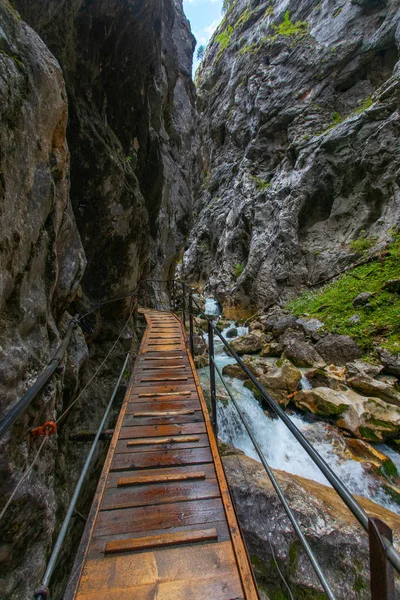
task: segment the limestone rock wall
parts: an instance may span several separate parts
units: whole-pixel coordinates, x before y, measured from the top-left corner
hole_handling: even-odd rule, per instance
[[[42,371],[56,349],[76,309],[83,310],[95,301],[134,289],[140,276],[167,276],[180,254],[191,223],[191,176],[196,140],[192,141],[195,116],[191,64],[194,41],[179,0],[158,0],[151,2],[112,0],[96,2],[40,2],[0,0],[0,415],[1,419]],[[54,436],[46,444],[38,462],[19,490],[0,525],[0,578],[2,592],[12,600],[28,600],[42,576],[53,543],[91,443],[82,434],[95,433],[128,349],[137,350],[140,332],[132,321],[91,387],[74,406]],[[128,304],[121,303],[91,317],[94,335],[85,335],[80,327],[75,330],[61,372],[57,373],[25,414],[0,443],[0,510],[35,456],[41,440],[32,439],[28,430],[60,415],[87,384],[114,345],[117,335],[127,318]],[[83,525],[75,517],[52,586],[52,598],[60,598]],[[86,514],[107,446],[102,442],[88,477],[78,510]],[[124,390],[122,385],[109,426],[113,424]]]
[[[363,237],[373,240],[376,246],[385,241],[388,229],[400,223],[399,167],[400,163],[399,134],[399,6],[396,0],[343,2],[336,0],[311,1],[237,0],[230,8],[208,47],[196,80],[202,139],[203,173],[197,185],[196,216],[189,246],[184,257],[182,273],[216,293],[222,301],[256,305],[264,308],[283,301],[309,283],[313,284],[339,272],[360,258],[350,243]]]
[[[61,3],[44,0],[39,11],[36,4],[26,0],[16,0],[15,4],[22,16],[41,36],[63,67],[69,101],[70,115],[67,136],[71,153],[71,199],[88,262],[82,284],[84,291],[96,299],[112,292],[121,293],[134,287],[138,277],[155,271],[157,275],[164,274],[178,255],[189,231],[191,210],[192,136],[194,132],[194,88],[191,78],[191,69],[194,40],[182,9],[181,0],[156,0],[152,2],[111,0],[67,2]]]

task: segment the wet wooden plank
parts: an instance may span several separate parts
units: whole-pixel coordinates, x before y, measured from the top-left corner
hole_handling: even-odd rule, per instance
[[[225,521],[225,514],[221,498],[214,498],[190,502],[181,502],[162,505],[154,505],[147,507],[128,508],[109,511],[99,511],[95,531],[96,536],[155,530],[168,529],[181,526],[219,521]]]
[[[122,454],[115,454],[114,459],[111,465],[111,471],[118,471],[148,468],[160,466],[173,466],[180,465],[199,464],[208,462],[212,462],[212,456],[209,448],[183,449],[176,449],[175,448],[167,451],[159,450],[151,452],[136,452],[128,455]]]
[[[118,472],[110,473],[106,484],[106,488],[117,487],[121,478],[141,478],[163,476],[163,477],[174,476],[184,477],[186,474],[197,473],[205,474],[205,479],[216,479],[216,473],[212,463],[208,463],[204,464],[187,466],[168,467],[157,469],[152,469],[137,471],[128,471],[121,473]]]
[[[87,548],[80,552],[80,559],[64,600],[156,600],[239,600],[244,597],[243,582],[246,590],[246,600],[256,599],[246,578],[249,569],[238,564],[244,557],[236,547],[241,534],[230,513],[230,507],[215,455],[216,446],[204,401],[199,395],[199,385],[187,347],[182,324],[168,312],[144,311],[148,325],[135,366],[135,381],[125,399],[113,439],[111,453],[107,459],[106,477],[102,477],[102,488],[98,490],[96,503],[88,519],[90,531],[84,535]]]
[[[155,437],[151,438],[142,438],[149,441],[144,443],[138,439],[132,440],[129,438],[119,441],[116,449],[116,453],[121,454],[131,454],[139,452],[169,451],[176,448],[183,449],[191,449],[208,447],[208,439],[207,434],[203,434],[196,436],[180,436],[182,441],[164,441],[167,440],[174,439],[178,440],[179,437],[174,438],[174,436],[159,438]]]
[[[124,439],[150,437],[155,435],[155,437],[177,435],[184,435],[206,433],[206,428],[204,423],[190,423],[186,424],[176,424],[154,425],[138,427],[122,427],[119,438],[120,440]]]
[[[143,585],[156,583],[159,585],[164,582],[170,584],[175,581],[178,587],[180,582],[197,580],[203,575],[207,580],[211,573],[214,577],[218,575],[223,578],[230,578],[238,580],[235,567],[235,559],[230,542],[222,542],[203,545],[186,546],[178,548],[171,548],[125,555],[112,555],[98,559],[88,559],[81,581],[80,590],[82,594],[104,589],[111,583],[112,589],[125,590],[139,587]],[[185,600],[192,600],[190,594]],[[214,600],[214,596],[209,596],[210,600]]]
[[[218,540],[218,534],[217,529],[208,529],[168,533],[138,538],[118,539],[107,543],[105,547],[105,554],[110,554],[123,552],[150,549],[164,547],[213,541]]]
[[[206,477],[205,471],[188,471],[190,472],[169,474],[161,473],[146,475],[139,475],[132,477],[123,477],[118,479],[117,487],[141,485],[170,482],[205,479]]]
[[[101,506],[101,511],[140,507],[149,507],[154,505],[194,501],[215,498],[219,498],[219,488],[216,479],[212,480],[175,482],[171,484],[156,484],[133,487],[107,489],[104,494]]]

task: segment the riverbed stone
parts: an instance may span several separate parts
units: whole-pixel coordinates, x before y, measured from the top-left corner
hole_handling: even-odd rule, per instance
[[[296,332],[289,328],[282,337],[282,343],[284,350],[283,356],[292,362],[296,367],[314,367],[321,368],[325,366],[325,362],[315,349],[313,345],[304,340],[304,334],[301,332]]]
[[[280,580],[273,560],[279,560],[279,566],[295,598],[321,598],[322,594],[318,580],[298,540],[269,479],[260,463],[246,456],[228,456],[222,460],[231,490],[234,497],[241,525],[257,574],[262,580],[267,591],[276,589]],[[332,488],[302,477],[274,469],[274,474],[284,494],[295,513],[310,544],[318,550],[318,560],[331,585],[337,598],[364,600],[369,599],[369,559],[368,538],[356,520]],[[400,517],[365,498],[357,496],[357,500],[369,514],[386,522],[393,529],[395,544],[400,540]]]
[[[377,380],[365,374],[358,374],[346,379],[347,384],[357,391],[368,396],[372,396],[380,398],[386,402],[400,406],[400,393],[395,390],[394,386],[382,381]]]
[[[360,358],[362,354],[361,350],[353,339],[349,336],[333,334],[328,334],[315,345],[316,350],[327,363],[333,363],[337,365],[344,365],[352,360]]]
[[[321,338],[319,333],[324,327],[324,323],[319,320],[315,318],[298,318],[295,323],[303,330],[305,334],[313,339],[313,341],[317,341]]]
[[[256,330],[251,332],[250,333],[232,340],[231,345],[234,350],[240,355],[260,352],[263,348],[267,342],[265,335],[260,331]]]
[[[398,437],[400,430],[400,407],[387,403],[376,397],[366,397],[359,394],[350,389],[339,391],[324,387],[320,387],[310,390],[301,390],[292,400],[298,408],[325,418],[335,418],[337,426],[350,432],[356,437],[367,441],[378,442],[392,439]]]
[[[282,406],[286,407],[289,401],[288,396],[294,392],[295,392],[302,377],[301,373],[291,362],[284,358],[283,360],[277,361],[277,365],[268,370],[266,374],[259,376],[259,381],[265,388],[272,398]],[[252,390],[256,397],[262,402],[262,396],[250,381],[246,381],[245,386]]]
[[[346,377],[353,377],[357,375],[367,375],[371,377],[375,377],[380,374],[383,369],[383,365],[379,364],[375,364],[361,360],[356,360],[346,364]]]
[[[262,350],[260,354],[260,356],[265,357],[280,357],[283,351],[283,346],[281,343],[277,342],[270,342],[265,345]]]
[[[226,338],[231,339],[229,338],[234,338],[238,336],[238,332],[237,328],[233,327],[226,332]]]

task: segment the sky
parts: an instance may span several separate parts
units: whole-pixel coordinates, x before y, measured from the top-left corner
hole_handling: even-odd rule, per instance
[[[222,0],[183,0],[183,5],[186,16],[190,22],[192,31],[197,40],[197,45],[194,57],[194,66],[193,73],[194,73],[199,63],[196,58],[197,47],[201,45],[206,46],[213,32],[214,32],[222,18]]]

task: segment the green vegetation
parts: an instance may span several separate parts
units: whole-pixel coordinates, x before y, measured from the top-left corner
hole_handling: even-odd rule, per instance
[[[245,265],[241,263],[237,263],[234,267],[234,275],[237,279],[243,273],[245,266]]]
[[[23,65],[22,61],[16,56],[7,54],[4,50],[0,50],[0,53],[8,58],[12,59],[20,70],[22,69]]]
[[[360,254],[363,254],[377,244],[377,236],[373,236],[367,237],[364,230],[362,230],[360,236],[357,240],[352,240],[349,245],[350,249]]]
[[[273,26],[277,33],[277,35],[281,35],[287,37],[298,38],[302,37],[308,33],[309,28],[309,24],[306,22],[298,21],[294,24],[290,19],[290,14],[288,10],[285,13],[283,22],[278,25],[273,25]]]
[[[216,36],[216,40],[219,44],[219,50],[217,56],[217,62],[221,57],[223,52],[228,46],[230,42],[233,32],[234,31],[232,26],[227,24],[227,28],[223,30],[220,34]]]
[[[343,119],[342,115],[338,112],[334,112],[332,115],[331,120],[332,124],[336,125],[337,124],[341,123],[343,120]]]
[[[317,318],[324,322],[326,330],[336,333],[352,336],[366,353],[373,353],[374,345],[380,345],[396,355],[400,350],[400,322],[398,316],[400,312],[400,296],[383,289],[386,281],[400,278],[400,232],[392,233],[393,241],[387,248],[387,252],[371,262],[356,267],[346,272],[335,281],[316,291],[307,291],[286,305],[297,316],[304,315]],[[364,292],[374,293],[366,306],[355,308],[352,303],[355,297]],[[359,321],[355,323],[349,320],[353,315],[358,315]]]
[[[255,10],[251,10],[251,9],[247,7],[243,12],[235,24],[234,28],[235,30],[239,28],[245,24],[251,17],[254,14]]]
[[[337,9],[333,15],[333,18],[336,18],[342,11],[343,7],[339,7],[341,8]]]
[[[371,97],[368,97],[365,101],[359,100],[358,105],[359,103],[359,107],[351,114],[360,114],[370,107],[373,103]]]
[[[239,50],[238,55],[243,55],[248,53],[252,54],[256,54],[260,48],[260,44],[258,43],[254,43],[250,45],[247,44],[245,45]]]
[[[264,14],[264,18],[275,15],[274,14],[274,8],[271,6],[267,8]]]
[[[253,181],[255,182],[256,188],[258,191],[262,191],[269,188],[270,187],[270,183],[256,176],[252,176]]]
[[[395,465],[390,458],[386,460],[382,464],[377,470],[378,473],[383,476],[390,480],[390,479],[398,477],[398,471]]]

